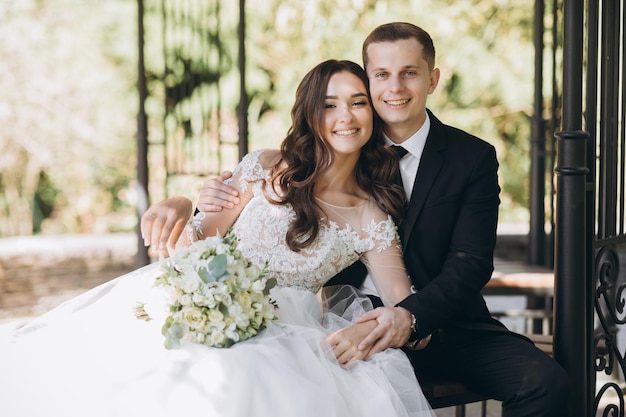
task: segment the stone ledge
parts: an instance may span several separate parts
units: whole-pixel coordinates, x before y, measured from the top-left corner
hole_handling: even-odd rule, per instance
[[[134,269],[137,246],[137,237],[133,234],[110,234],[104,235],[23,236],[0,239],[0,318],[38,315],[54,307],[64,301],[89,289]]]

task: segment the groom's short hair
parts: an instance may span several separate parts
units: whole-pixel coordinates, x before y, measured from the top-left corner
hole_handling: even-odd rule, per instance
[[[431,37],[425,30],[413,24],[404,22],[391,22],[377,27],[367,36],[363,43],[362,50],[362,57],[364,67],[367,71],[368,59],[367,49],[371,43],[392,42],[406,39],[415,38],[423,47],[423,57],[426,61],[431,71],[434,69],[435,61],[435,48]]]

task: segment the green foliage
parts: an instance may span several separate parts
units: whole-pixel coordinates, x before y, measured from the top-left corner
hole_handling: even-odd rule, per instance
[[[135,212],[137,77],[137,5],[135,0],[21,0],[0,2],[0,124],[0,236],[36,233],[57,233],[131,231],[137,223]],[[304,74],[319,61],[330,58],[345,58],[361,63],[361,42],[376,25],[395,20],[410,21],[431,32],[437,51],[436,64],[443,76],[428,105],[443,121],[466,130],[494,144],[499,154],[503,204],[500,218],[505,221],[527,221],[530,126],[533,86],[532,4],[522,0],[467,0],[451,2],[432,0],[280,0],[248,1],[246,5],[246,43],[248,108],[250,148],[277,147],[287,131],[296,86]],[[203,7],[219,7],[219,16],[203,12],[193,17],[196,26],[210,29],[211,37],[191,44],[189,51],[176,57],[171,74],[164,74],[162,0],[146,0],[145,55],[150,95],[146,103],[151,145],[164,142],[166,102],[171,107],[220,78],[221,129],[230,138],[236,138],[236,109],[239,99],[237,60],[238,1],[206,0]],[[156,146],[150,148],[151,194],[155,200],[173,192],[194,195],[195,178],[180,177],[165,189],[167,149]],[[201,42],[209,42],[219,35],[222,58],[211,55],[200,68],[190,57]],[[204,81],[203,87],[188,89],[185,97],[172,87],[188,85],[191,76]],[[191,29],[184,34],[188,39],[204,35]],[[184,7],[184,0],[166,2],[169,7]],[[195,122],[191,114],[186,123],[188,131]],[[229,160],[230,155],[220,155],[221,160]]]
[[[4,92],[0,105],[0,145],[3,150],[0,160],[0,167],[3,173],[0,189],[0,236],[33,233],[104,232],[132,227],[135,221],[128,222],[128,217],[134,215],[133,202],[126,198],[135,174],[134,145],[136,94],[134,88],[136,76],[133,61],[136,51],[134,27],[136,5],[133,0],[113,0],[105,2],[70,0],[52,0],[44,2],[21,0],[17,2],[2,2],[0,17],[0,90]]]
[[[458,2],[407,0],[403,2],[384,0],[321,0],[306,2],[295,0],[269,0],[262,2],[247,2],[248,34],[247,40],[249,85],[248,92],[253,98],[249,114],[251,148],[259,148],[279,145],[289,125],[289,113],[297,84],[306,71],[322,60],[330,58],[345,58],[361,63],[361,44],[368,33],[377,25],[391,21],[409,21],[426,29],[433,38],[437,52],[436,65],[442,73],[438,88],[429,99],[428,105],[443,121],[473,133],[496,146],[501,164],[500,179],[503,188],[501,218],[505,221],[527,221],[529,150],[530,135],[529,126],[532,109],[534,47],[532,42],[533,4],[522,0],[508,1],[465,0]]]

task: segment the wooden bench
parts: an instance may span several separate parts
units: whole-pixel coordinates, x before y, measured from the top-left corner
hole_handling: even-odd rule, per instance
[[[423,392],[432,407],[436,409],[450,407],[455,407],[455,417],[465,417],[465,405],[476,402],[482,402],[482,416],[486,417],[486,402],[489,398],[471,391],[463,383],[435,377],[422,380],[419,381]],[[553,355],[553,337],[550,335],[532,334],[524,334],[533,341],[538,348],[551,356]]]

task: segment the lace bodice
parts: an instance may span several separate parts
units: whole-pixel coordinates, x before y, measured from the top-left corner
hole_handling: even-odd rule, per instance
[[[257,265],[263,265],[267,260],[269,268],[268,276],[276,278],[279,286],[288,286],[317,292],[332,276],[361,258],[367,266],[382,263],[375,257],[384,257],[384,268],[403,268],[396,229],[392,219],[378,208],[374,201],[370,200],[356,207],[340,207],[318,200],[324,214],[319,234],[315,243],[298,253],[291,251],[284,240],[289,225],[296,215],[290,205],[274,205],[265,198],[263,190],[269,171],[260,164],[259,157],[263,151],[256,151],[246,156],[234,171],[230,183],[244,192],[252,192],[252,197],[233,226],[233,230],[240,240],[240,249],[244,255]],[[271,191],[266,188],[266,192],[272,195]]]

